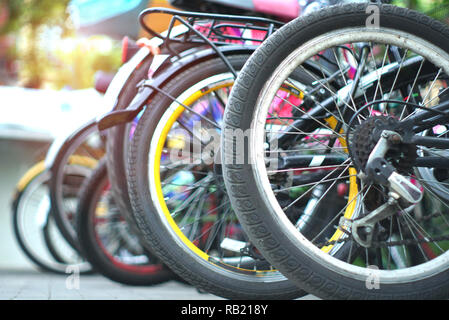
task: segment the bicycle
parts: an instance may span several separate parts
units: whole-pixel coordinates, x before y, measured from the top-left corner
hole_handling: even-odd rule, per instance
[[[446,173],[447,163],[447,92],[448,30],[446,26],[414,11],[389,5],[364,3],[330,7],[291,22],[282,28],[257,49],[239,75],[226,108],[222,140],[224,180],[233,206],[250,238],[265,257],[285,275],[303,289],[322,298],[335,299],[447,298],[449,282],[447,263],[448,234]],[[293,111],[290,117],[283,118],[271,113],[270,106],[275,99],[281,99],[277,91],[286,83],[295,84],[289,77],[293,70],[304,69],[304,62],[312,60],[319,64],[324,50],[331,50],[335,55],[338,72],[334,75],[346,84],[340,88],[333,88],[325,74],[316,77],[323,95],[311,94],[305,101],[312,105],[311,111],[304,111],[301,104],[289,105]],[[344,203],[333,203],[338,211],[325,218],[325,227],[316,228],[316,223],[310,220],[317,212],[316,207],[335,195],[344,196]],[[307,194],[317,194],[309,209],[293,217],[290,213]],[[234,129],[248,130],[248,144],[236,143]],[[347,64],[343,56],[355,62],[355,68]],[[281,202],[281,195],[289,196],[289,202]],[[276,128],[273,124],[274,119],[280,123]],[[381,19],[372,20],[372,13]],[[301,231],[302,224],[310,227]]]
[[[77,220],[77,208],[80,204],[78,197],[74,199],[70,206],[66,206],[62,200],[66,191],[64,186],[66,182],[67,169],[73,167],[72,159],[89,158],[93,163],[89,170],[79,177],[77,183],[79,187],[90,181],[90,177],[97,171],[98,163],[104,156],[106,151],[105,145],[106,135],[99,131],[96,125],[98,119],[92,119],[67,136],[55,140],[46,156],[45,165],[50,173],[49,190],[52,212],[55,221],[61,233],[71,246],[81,254],[86,253],[86,258],[97,271],[107,276],[112,280],[131,285],[149,285],[167,280],[172,277],[172,273],[155,260],[148,250],[144,251],[139,240],[134,245],[135,249],[145,253],[139,258],[148,260],[143,268],[133,268],[133,262],[130,260],[117,263],[117,257],[112,254],[106,255],[106,259],[103,251],[90,251],[85,248],[78,238],[78,232],[76,228]],[[132,98],[132,94],[136,92],[136,83],[146,77],[153,53],[152,43],[141,45],[134,49],[129,40],[124,41],[123,57],[125,62],[108,86],[104,98],[104,106],[114,109],[119,108],[124,104],[129,103]],[[132,221],[127,220],[123,225],[130,227],[132,231],[129,236],[133,237],[137,232]],[[81,200],[86,201],[86,195]],[[98,178],[98,173],[94,177]],[[82,192],[78,196],[83,196]]]

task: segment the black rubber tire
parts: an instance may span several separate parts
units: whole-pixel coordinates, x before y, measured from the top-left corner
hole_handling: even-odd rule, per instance
[[[48,250],[51,255],[55,260],[56,262],[61,263],[66,263],[66,262],[62,256],[61,256],[52,239],[51,232],[52,225],[55,224],[54,218],[52,217],[51,212],[50,212],[45,225],[43,229],[44,240]]]
[[[125,149],[128,145],[125,140],[129,129],[129,124],[118,125],[108,129],[107,133],[106,148],[106,157],[108,170],[107,172],[111,185],[111,190],[115,197],[117,206],[122,214],[135,223],[131,210],[131,206],[128,193],[128,187],[126,179],[126,166],[124,157]],[[147,78],[149,68],[152,62],[152,56],[148,56],[137,70],[134,71],[123,88],[121,93],[118,98],[117,106],[115,110],[121,110],[127,108],[136,95],[138,90],[137,85],[142,80]]]
[[[139,286],[148,286],[163,283],[173,278],[173,273],[153,256],[148,255],[149,260],[155,262],[144,266],[149,270],[141,269],[137,271],[127,267],[124,263],[122,268],[122,266],[113,262],[104,252],[98,242],[94,227],[93,219],[99,198],[99,194],[108,183],[107,168],[106,161],[100,161],[99,165],[94,171],[90,177],[85,180],[79,194],[79,200],[76,218],[78,239],[81,251],[83,255],[95,269],[99,273],[113,281],[128,285]]]
[[[95,121],[91,121],[85,124],[78,132],[64,143],[58,151],[51,170],[51,175],[49,183],[49,189],[52,214],[61,233],[67,241],[74,249],[79,250],[79,246],[74,224],[67,220],[66,214],[59,204],[60,196],[59,191],[61,187],[60,185],[63,178],[63,172],[69,158],[72,154],[70,153],[73,146],[79,147],[85,140],[85,138],[98,131]]]
[[[149,145],[154,131],[162,115],[173,102],[165,96],[159,93],[152,101],[146,109],[139,122],[135,132],[128,157],[128,176],[130,196],[136,219],[145,239],[150,243],[158,256],[181,277],[188,281],[198,288],[216,295],[231,299],[293,299],[307,294],[285,279],[270,283],[257,282],[226,275],[226,269],[208,263],[205,268],[205,261],[178,244],[178,240],[168,232],[164,223],[158,215],[150,198],[150,193],[148,185],[148,159]],[[214,58],[200,63],[176,76],[165,85],[163,90],[176,97],[190,87],[202,80],[221,73],[229,71],[219,58]],[[236,70],[240,70],[249,55],[235,55],[228,58]]]
[[[285,275],[303,289],[321,298],[332,299],[447,299],[449,295],[449,269],[443,270],[438,274],[426,279],[408,283],[394,285],[381,283],[379,290],[368,290],[365,282],[333,271],[330,267],[304,252],[284,231],[284,226],[265,202],[258,190],[255,175],[250,164],[235,165],[224,163],[224,176],[228,192],[241,222],[253,242],[267,259]],[[227,129],[250,129],[257,98],[267,80],[279,64],[294,50],[309,40],[332,30],[350,27],[365,27],[368,15],[367,10],[368,2],[330,7],[295,20],[283,27],[259,47],[242,70],[231,94],[225,114],[223,133]],[[449,28],[442,24],[414,11],[389,5],[379,5],[380,26],[403,31],[428,41],[449,53]],[[223,160],[236,158],[230,149],[223,148],[223,144],[231,143],[232,137],[222,137]]]
[[[19,216],[20,214],[19,205],[26,195],[27,188],[38,178],[42,175],[49,174],[45,171],[39,173],[31,179],[25,187],[21,190],[16,190],[16,191],[13,197],[12,208],[12,216],[13,232],[19,246],[28,259],[29,259],[42,271],[60,274],[66,274],[66,266],[70,266],[61,258],[54,257],[56,265],[54,265],[47,263],[33,251],[33,249],[28,247],[23,237],[21,228],[19,226],[20,220]],[[42,229],[42,236],[44,241],[47,246],[50,244],[52,246],[47,248],[52,256],[53,254],[50,250],[57,250],[53,248],[55,244],[51,242],[51,238],[47,235],[45,230],[48,225],[48,219],[52,218],[48,216],[46,225]],[[81,271],[81,274],[89,274],[93,273],[93,269],[89,265],[89,268]],[[48,177],[44,179],[48,181]]]

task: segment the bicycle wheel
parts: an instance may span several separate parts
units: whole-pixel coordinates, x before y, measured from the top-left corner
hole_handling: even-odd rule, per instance
[[[449,226],[445,169],[436,165],[447,158],[447,151],[435,146],[424,146],[401,139],[384,154],[385,166],[389,166],[395,174],[403,175],[423,198],[412,205],[392,198],[391,189],[365,171],[382,132],[399,128],[409,119],[428,113],[446,99],[449,53],[449,31],[447,27],[416,12],[388,5],[369,7],[366,3],[331,7],[289,23],[257,50],[240,74],[232,93],[226,111],[222,142],[225,181],[232,204],[250,237],[264,256],[285,275],[303,289],[322,298],[350,299],[373,298],[381,299],[402,298],[447,298],[449,285],[447,257]],[[319,64],[325,51],[334,52],[339,71],[334,75],[346,84],[338,91],[329,88],[326,76],[315,79],[330,96],[327,100],[311,97],[315,104],[312,112],[303,112],[300,105],[292,105],[296,115],[273,130],[270,106],[293,70],[302,69],[304,62],[312,60]],[[299,228],[308,218],[291,219],[287,211],[306,194],[318,192],[317,203],[322,203],[333,191],[343,195],[347,201],[328,220],[325,228],[313,228],[308,234]],[[447,118],[430,124],[423,132],[417,123],[395,135],[398,139],[407,132],[413,135],[446,138]],[[246,146],[235,146],[234,129],[250,131]],[[278,158],[275,167],[268,167],[267,149],[273,153],[289,155],[288,161]],[[358,230],[356,224],[374,216],[372,227]],[[379,13],[380,25],[371,26],[368,22],[372,12]],[[288,203],[279,201],[280,194],[295,192]],[[286,185],[285,172],[291,172],[294,184]],[[440,160],[430,164],[428,155],[438,156]],[[248,156],[248,160],[239,162],[240,152]],[[327,202],[330,211],[335,204]]]
[[[109,181],[107,175],[106,161],[101,161],[90,177],[85,182],[80,192],[77,213],[77,233],[81,251],[86,259],[101,274],[114,281],[129,285],[135,285],[144,286],[158,284],[173,279],[172,272],[161,263],[153,256],[145,251],[141,245],[137,236],[131,230],[115,204],[114,198],[111,193]]]
[[[50,272],[65,274],[68,267],[76,267],[82,273],[90,273],[92,270],[91,266],[80,257],[70,246],[58,232],[57,228],[51,227],[52,223],[52,218],[50,212],[50,202],[48,194],[48,182],[50,174],[45,168],[44,163],[40,162],[31,168],[20,181],[17,187],[13,203],[13,226],[14,234],[20,247],[25,254],[39,269]],[[63,253],[59,254],[55,257],[54,252]],[[51,244],[51,248],[47,247]]]
[[[160,93],[148,105],[138,123],[130,149],[128,167],[130,197],[136,219],[145,238],[164,262],[184,279],[201,289],[226,298],[255,299],[291,299],[306,294],[286,280],[284,276],[272,268],[248,241],[229,205],[221,178],[219,163],[214,164],[213,138],[205,136],[201,137],[201,133],[206,131],[215,136],[215,147],[219,141],[220,124],[227,97],[234,80],[220,59],[215,58],[202,62],[176,76],[162,89],[168,96]],[[249,56],[234,55],[227,58],[238,71]],[[196,152],[193,137],[199,145],[203,144],[204,152]],[[176,101],[181,102],[181,106],[168,97],[176,97]],[[201,159],[202,153],[208,159]]]
[[[102,135],[98,131],[95,121],[91,121],[82,127],[69,138],[65,142],[60,148],[50,169],[51,173],[49,184],[49,190],[52,214],[61,233],[67,241],[77,250],[78,246],[75,223],[75,217],[78,198],[73,196],[67,201],[67,194],[72,194],[78,192],[85,178],[89,176],[97,165],[97,161],[103,157],[105,153],[104,143]],[[75,169],[78,175],[67,175],[69,171]]]
[[[48,251],[53,259],[58,263],[64,265],[69,265],[73,264],[73,261],[77,261],[81,258],[84,263],[89,264],[89,270],[83,272],[81,273],[87,274],[94,273],[92,266],[85,258],[76,251],[73,248],[64,238],[59,230],[54,218],[50,211],[48,215],[47,220],[42,230],[43,236],[47,251]]]

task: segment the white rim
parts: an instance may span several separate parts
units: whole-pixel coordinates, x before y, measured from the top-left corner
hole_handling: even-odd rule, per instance
[[[278,203],[270,185],[264,160],[263,143],[264,130],[266,119],[270,105],[278,89],[292,71],[309,57],[328,48],[344,43],[373,41],[379,43],[386,43],[405,48],[413,48],[412,51],[425,57],[431,62],[440,67],[449,75],[449,56],[445,52],[424,40],[399,31],[385,28],[373,30],[364,28],[349,28],[327,33],[302,45],[289,55],[276,69],[266,83],[260,94],[256,103],[255,112],[251,125],[249,149],[249,161],[253,164],[252,168],[253,174],[257,182],[256,184],[267,208],[271,210],[277,224],[282,227],[293,245],[311,258],[327,268],[340,274],[364,281],[372,274],[372,270],[352,265],[339,260],[325,253],[315,246],[299,232],[288,219]],[[431,276],[445,270],[449,264],[449,255],[446,251],[438,257],[425,263],[409,268],[389,271],[381,270],[375,272],[382,283],[400,283],[411,282]]]

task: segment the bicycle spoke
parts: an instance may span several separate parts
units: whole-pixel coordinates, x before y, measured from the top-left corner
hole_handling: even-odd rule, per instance
[[[296,203],[304,197],[317,186],[320,185],[317,183],[316,185],[308,190],[299,197],[293,201],[287,206],[281,209],[284,211],[285,211]],[[336,180],[328,187],[328,189],[318,202],[328,193],[338,180],[334,179]],[[351,166],[351,164],[348,164],[345,169],[346,169],[346,170],[342,170],[342,173],[336,178],[340,178],[347,169]],[[328,175],[324,178],[326,178],[330,175]],[[333,172],[332,170],[330,174]]]

